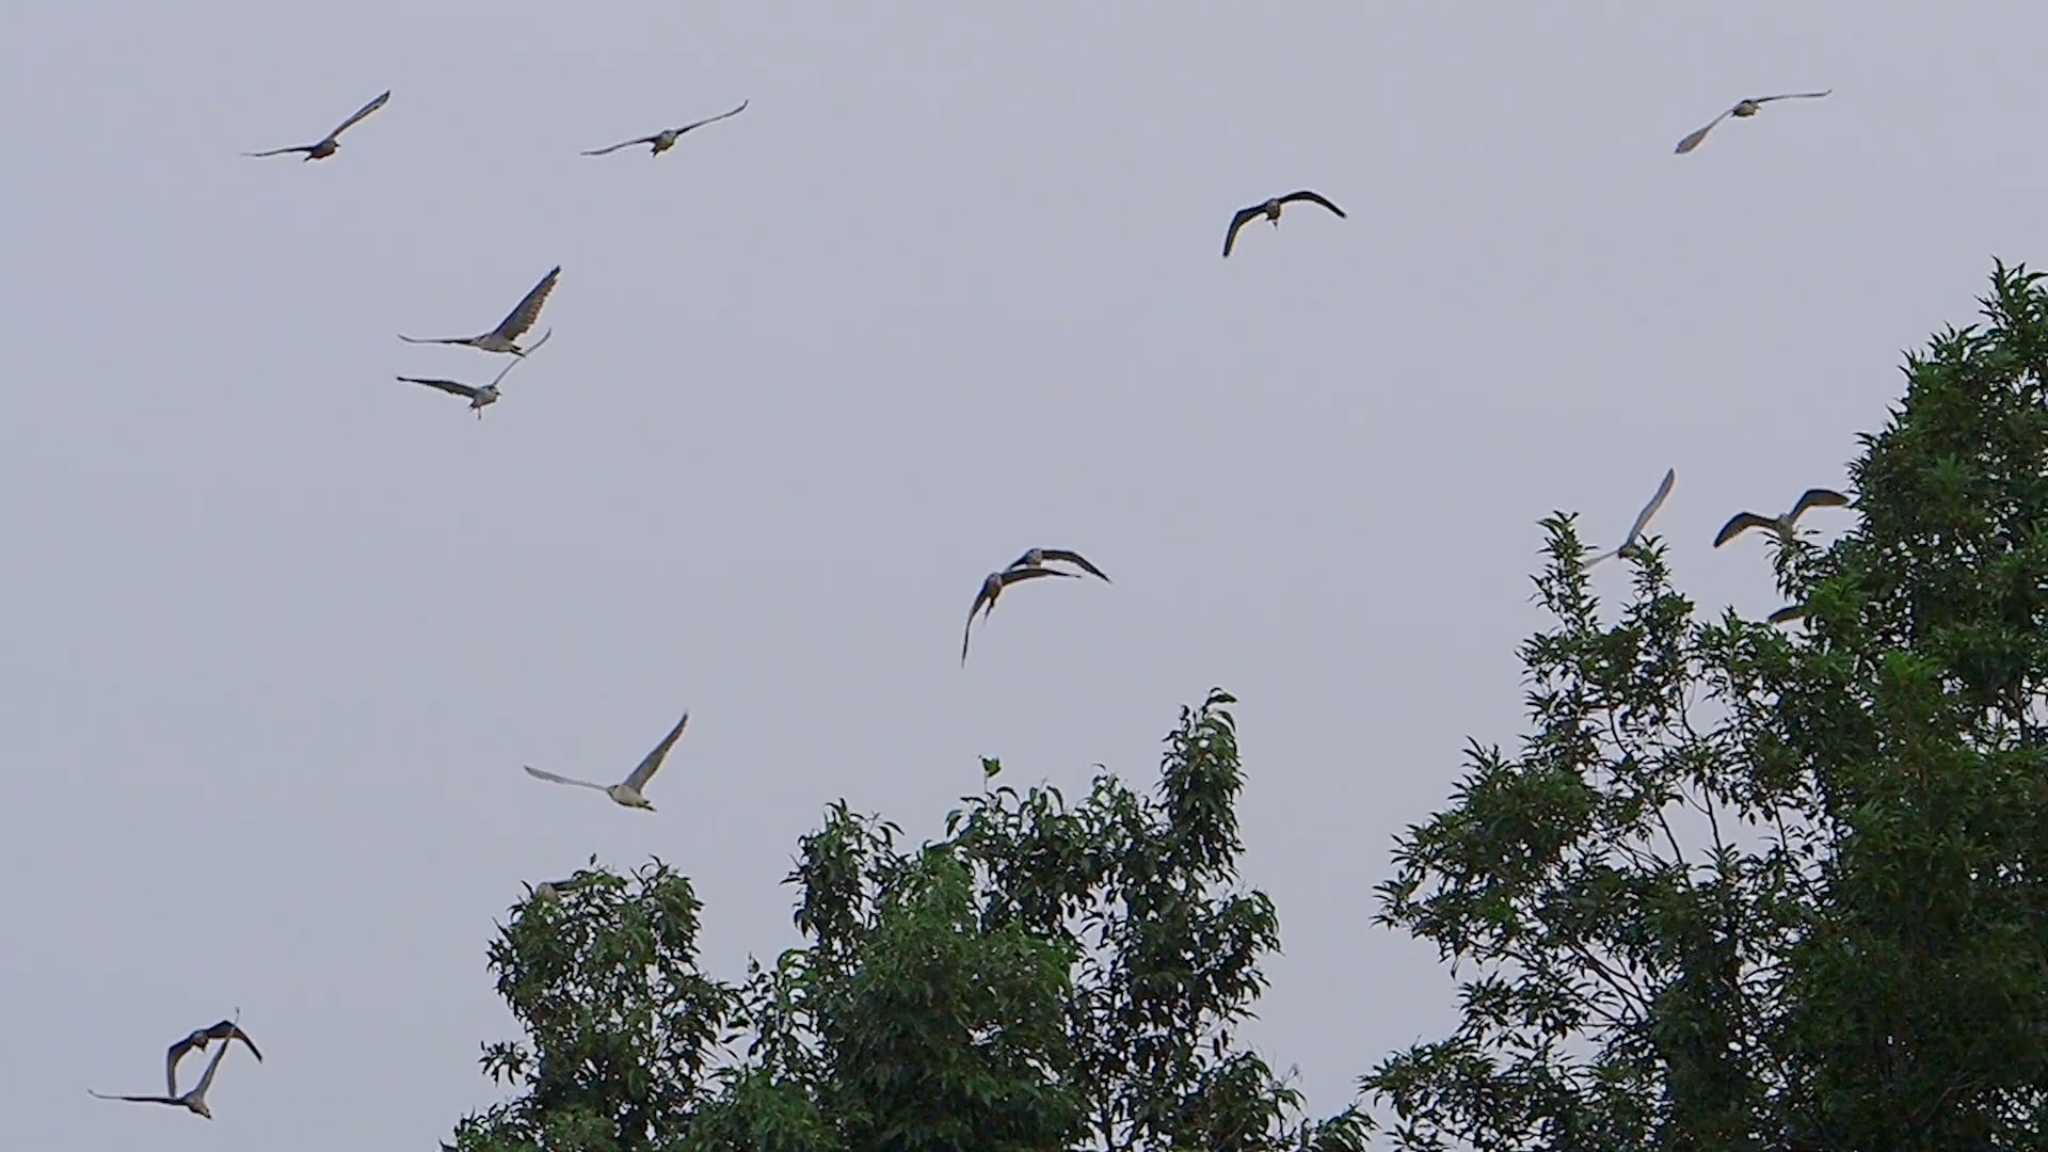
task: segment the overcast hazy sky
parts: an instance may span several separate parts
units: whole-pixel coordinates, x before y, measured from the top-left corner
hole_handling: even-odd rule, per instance
[[[1014,779],[1080,789],[1097,764],[1148,782],[1177,708],[1218,684],[1241,695],[1248,878],[1278,900],[1286,942],[1255,1038],[1328,1112],[1385,1051],[1445,1026],[1454,988],[1427,950],[1370,925],[1393,834],[1443,802],[1468,736],[1512,745],[1522,730],[1517,642],[1542,621],[1528,601],[1542,515],[1563,507],[1611,545],[1669,465],[1679,480],[1656,525],[1703,610],[1776,608],[1763,543],[1709,548],[1723,517],[1844,479],[1842,465],[1900,392],[1899,351],[1972,316],[1993,258],[2044,261],[2048,6],[1736,3],[957,4],[595,3],[126,4],[5,0],[0,201],[0,487],[7,621],[0,649],[0,865],[12,880],[0,949],[0,1084],[9,1146],[28,1151],[424,1148],[498,1093],[476,1071],[478,1043],[514,1034],[483,967],[487,939],[523,881],[659,854],[692,875],[706,903],[705,962],[724,977],[794,941],[783,877],[796,840],[839,795],[925,836],[996,754]],[[565,269],[541,325],[557,331],[483,419],[393,373],[489,378],[498,358],[393,339],[484,330],[554,263]],[[218,1120],[89,1100],[84,1090],[155,1091],[168,1041],[239,1006],[269,1062],[230,1058],[213,1093]],[[959,668],[959,631],[979,578],[1034,543],[1081,548],[1116,579],[1014,590]],[[521,763],[610,780],[635,762],[687,706],[694,718],[643,814],[526,778]],[[1233,209],[1302,186],[1329,194],[1351,218],[1302,209],[1217,256]],[[1775,105],[1678,158],[1673,142],[1740,96],[1833,86],[1829,100]],[[394,97],[321,164],[236,153],[310,141],[386,86]],[[577,152],[730,108],[752,106],[662,155]]]

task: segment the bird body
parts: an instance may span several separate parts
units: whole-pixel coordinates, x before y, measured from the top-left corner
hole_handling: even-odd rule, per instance
[[[1239,231],[1248,223],[1255,219],[1264,218],[1277,228],[1284,206],[1290,202],[1304,201],[1320,205],[1341,218],[1346,218],[1346,213],[1332,202],[1315,192],[1308,190],[1299,190],[1283,196],[1275,197],[1257,205],[1241,209],[1234,214],[1228,231],[1223,249],[1223,256],[1227,258],[1232,250]]]
[[[624,807],[654,811],[654,806],[644,797],[644,790],[683,731],[689,719],[686,711],[677,724],[642,760],[623,782],[609,785],[560,776],[528,766],[524,770],[536,778],[551,782],[588,788],[603,792],[616,803]]]
[[[1742,99],[1702,127],[1682,138],[1674,149],[1677,154],[1685,154],[1695,149],[1705,138],[1710,130],[1724,119],[1730,117],[1749,118],[1758,114],[1764,104],[1778,100],[1821,98],[1832,93],[1830,89],[1816,92],[1792,93]]]
[[[338,138],[344,131],[380,108],[388,101],[392,92],[388,90],[369,102],[345,120],[319,141],[309,145],[287,147],[243,154],[247,156],[259,158],[298,152],[305,152],[304,161],[323,159],[332,155],[338,150]]]
[[[399,381],[414,383],[468,399],[470,408],[480,421],[485,407],[497,402],[501,396],[499,385],[512,368],[523,361],[523,355],[510,358],[491,383],[480,387],[444,378],[419,378],[400,375],[396,377]],[[530,353],[543,345],[551,335],[551,329],[524,351]]]
[[[495,328],[478,336],[449,338],[415,338],[400,334],[400,340],[411,343],[431,343],[467,346],[483,351],[523,357],[531,349],[522,349],[516,340],[532,327],[558,279],[561,268],[559,264],[542,278]]]
[[[1750,528],[1765,528],[1774,532],[1782,542],[1788,543],[1793,539],[1797,520],[1811,507],[1844,507],[1851,502],[1849,497],[1836,491],[1822,488],[1810,488],[1803,493],[1788,512],[1779,517],[1768,517],[1747,511],[1736,514],[1721,529],[1713,542],[1716,549]]]
[[[585,156],[600,156],[628,147],[640,144],[651,145],[651,156],[656,156],[673,147],[681,136],[697,128],[737,115],[747,107],[748,101],[743,100],[741,104],[728,112],[693,122],[679,127],[664,129],[654,134],[621,142],[610,146],[583,152]]]
[[[1657,491],[1636,518],[1622,544],[1613,550],[1594,557],[1585,563],[1588,567],[1610,558],[1624,554],[1634,548],[1651,518],[1668,496],[1675,482],[1675,469],[1669,469],[1663,479]]]
[[[990,615],[1004,588],[1019,581],[1047,576],[1078,578],[1077,574],[1039,566],[1024,566],[1014,565],[1002,571],[990,573],[984,580],[971,606],[963,636],[961,659],[963,667],[966,660],[975,614],[980,612],[984,620]]]

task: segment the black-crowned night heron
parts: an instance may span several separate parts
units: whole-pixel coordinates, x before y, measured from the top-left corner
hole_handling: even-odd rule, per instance
[[[1341,218],[1346,216],[1343,210],[1326,198],[1311,190],[1301,190],[1267,200],[1261,204],[1241,209],[1233,216],[1223,248],[1223,256],[1227,258],[1230,254],[1239,231],[1250,221],[1263,217],[1277,227],[1284,206],[1289,203],[1304,201],[1318,204]]]
[[[243,154],[252,157],[267,157],[292,153],[303,152],[305,161],[324,159],[338,151],[338,138],[344,131],[380,108],[388,101],[392,92],[388,90],[369,102],[345,120],[322,139],[310,145],[289,147]]]
[[[695,129],[736,115],[747,107],[747,100],[740,105],[725,113],[710,117],[675,128],[666,129],[651,135],[629,140],[608,147],[582,152],[587,156],[600,156],[627,147],[640,144],[651,144],[651,156],[657,156],[673,146],[681,136]]]
[[[524,356],[527,350],[519,347],[516,342],[535,322],[545,301],[558,280],[561,267],[556,266],[538,282],[503,320],[493,330],[477,336],[454,338],[414,338],[400,334],[401,341],[419,344],[446,344],[467,346],[484,351]]]
[[[557,775],[526,766],[525,771],[536,778],[551,782],[588,788],[603,792],[619,805],[653,811],[655,807],[645,799],[644,790],[683,731],[689,719],[686,711],[677,724],[646,756],[621,784],[606,785]]]

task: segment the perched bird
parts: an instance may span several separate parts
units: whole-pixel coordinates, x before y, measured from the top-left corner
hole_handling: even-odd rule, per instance
[[[1070,563],[1107,582],[1111,579],[1104,572],[1075,551],[1056,549],[1032,548],[1011,564],[1010,569],[1044,566],[1048,561]]]
[[[1079,578],[1077,574],[1039,566],[1013,566],[1003,571],[989,574],[983,582],[971,606],[963,636],[961,660],[963,667],[967,656],[972,626],[977,611],[981,612],[984,619],[991,614],[997,600],[1005,587],[1019,581],[1044,576]]]
[[[1621,545],[1613,550],[1594,557],[1585,563],[1589,567],[1606,559],[1621,555],[1634,547],[1649,521],[1670,493],[1675,481],[1675,468],[1667,471],[1655,494],[1638,515]]]
[[[484,408],[500,400],[499,384],[513,367],[523,362],[523,356],[515,356],[509,360],[490,384],[480,387],[442,378],[423,378],[396,376],[397,380],[426,386],[451,394],[467,398],[478,419],[482,418]],[[541,347],[551,335],[551,329],[524,351],[529,353]]]
[[[686,711],[677,724],[646,756],[621,784],[605,785],[559,776],[525,765],[525,771],[536,778],[554,783],[586,787],[604,792],[616,803],[627,807],[654,811],[654,806],[645,799],[643,791],[686,726],[689,715]]]
[[[322,139],[310,145],[288,147],[259,152],[243,153],[250,157],[267,157],[298,152],[305,153],[304,161],[323,159],[338,151],[338,138],[344,131],[380,108],[388,101],[392,92],[388,90],[369,102],[341,123]]]
[[[742,104],[727,112],[675,128],[666,129],[651,135],[626,141],[608,147],[582,152],[587,156],[599,156],[638,144],[648,144],[652,145],[651,156],[657,156],[675,145],[680,137],[692,130],[736,115],[747,107],[748,101],[743,100]]]
[[[1782,541],[1789,542],[1793,539],[1796,522],[1807,509],[1814,507],[1846,507],[1851,501],[1845,494],[1822,488],[1810,488],[1803,493],[1788,512],[1779,517],[1773,518],[1746,511],[1736,514],[1721,529],[1713,542],[1716,549],[1750,528],[1767,528],[1775,532]]]
[[[1676,154],[1685,154],[1696,148],[1704,139],[1710,130],[1727,117],[1746,118],[1755,116],[1763,105],[1770,102],[1787,99],[1821,98],[1831,94],[1831,89],[1827,91],[1784,94],[1742,100],[1717,116],[1705,125],[1681,139],[1675,148]]]
[[[1299,190],[1286,195],[1267,200],[1262,204],[1241,209],[1232,218],[1223,249],[1223,255],[1226,259],[1230,254],[1239,231],[1249,222],[1262,216],[1271,222],[1277,228],[1285,204],[1300,201],[1311,202],[1322,206],[1341,218],[1346,218],[1346,213],[1334,203],[1313,191]]]
[[[211,1040],[221,1040],[224,1048],[238,1038],[261,1063],[263,1057],[247,1033],[240,1029],[235,1019],[225,1019],[206,1028],[195,1030],[169,1047],[166,1057],[167,1092],[174,1097],[178,1094],[175,1075],[178,1064],[188,1052],[195,1049],[204,1051]]]
[[[89,1094],[100,1099],[134,1102],[155,1103],[179,1106],[211,1120],[212,1115],[205,1098],[219,1066],[231,1045],[224,1042],[211,1058],[199,1082],[186,1093],[161,1096],[131,1095],[107,1095],[88,1089]]]
[[[519,347],[515,341],[534,324],[543,305],[556,283],[562,268],[558,265],[542,278],[494,329],[478,336],[455,338],[414,338],[400,334],[399,338],[405,342],[462,345],[488,352],[510,353],[515,356],[524,356],[527,350]]]

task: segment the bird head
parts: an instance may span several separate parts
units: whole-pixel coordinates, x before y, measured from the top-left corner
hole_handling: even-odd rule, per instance
[[[210,1120],[213,1118],[209,1107],[204,1100],[194,1100],[189,1105],[191,1110],[204,1117]]]

